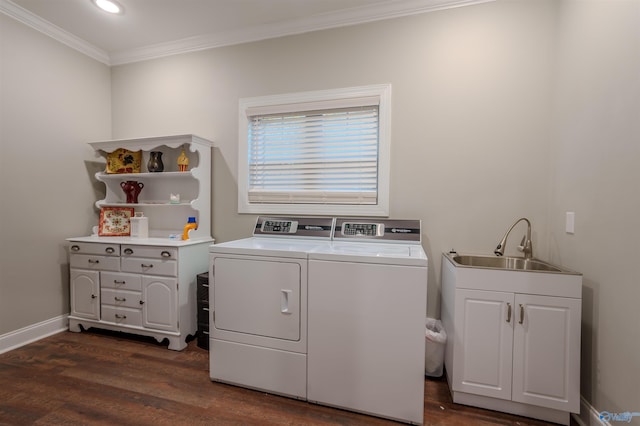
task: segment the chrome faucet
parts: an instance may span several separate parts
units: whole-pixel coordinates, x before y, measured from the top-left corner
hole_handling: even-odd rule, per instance
[[[502,239],[497,246],[494,252],[497,256],[503,256],[508,235],[511,231],[519,222],[523,221],[527,221],[527,232],[525,236],[523,236],[522,240],[519,246],[518,245],[518,250],[524,252],[524,259],[531,259],[533,256],[533,251],[531,237],[531,225],[530,221],[526,218],[520,218],[509,228]]]

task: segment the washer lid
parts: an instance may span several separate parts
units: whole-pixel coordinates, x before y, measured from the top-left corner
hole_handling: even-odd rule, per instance
[[[309,253],[309,259],[324,260],[346,262],[401,265],[426,267],[428,264],[428,259],[421,245],[417,244],[396,244],[351,242],[335,242],[319,247]]]

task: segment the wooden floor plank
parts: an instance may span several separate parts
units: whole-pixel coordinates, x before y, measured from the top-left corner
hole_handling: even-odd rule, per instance
[[[171,351],[153,339],[94,330],[81,333],[63,332],[0,355],[0,425],[179,425],[388,425],[397,423],[382,419],[210,381],[208,373],[208,351],[199,348],[193,340],[183,352]],[[542,426],[548,423],[452,403],[446,380],[426,378],[425,383],[425,425],[444,426],[471,425]]]

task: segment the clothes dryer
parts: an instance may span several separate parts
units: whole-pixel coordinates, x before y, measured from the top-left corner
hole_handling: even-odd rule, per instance
[[[307,253],[329,244],[333,225],[332,218],[278,218],[258,217],[252,237],[210,246],[210,376],[212,380],[224,382],[306,400],[307,338]]]

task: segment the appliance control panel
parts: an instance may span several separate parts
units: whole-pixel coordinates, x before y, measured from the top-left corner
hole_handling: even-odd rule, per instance
[[[283,220],[265,219],[261,226],[261,233],[284,234],[296,234],[298,226],[298,222],[293,220]]]
[[[346,222],[342,224],[341,234],[345,236],[358,236],[375,237],[379,237],[384,235],[384,228],[385,228],[383,223],[366,223],[350,222]]]
[[[257,236],[285,238],[315,238],[319,239],[330,240],[333,230],[334,218],[312,217],[268,217],[258,216],[254,229],[253,236]]]
[[[401,220],[370,218],[336,218],[333,236],[333,241],[359,241],[378,242],[421,243],[421,224],[420,220]]]

